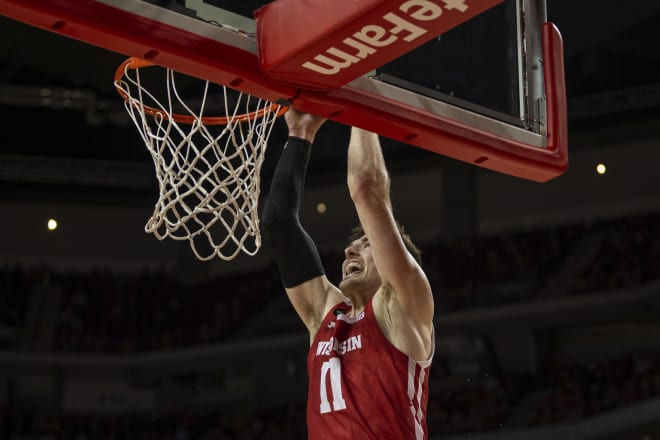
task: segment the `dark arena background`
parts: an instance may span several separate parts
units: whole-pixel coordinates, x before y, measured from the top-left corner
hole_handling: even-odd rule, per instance
[[[287,300],[268,249],[230,262],[198,262],[185,242],[159,241],[143,231],[158,193],[152,163],[112,87],[112,74],[124,57],[70,40],[0,17],[0,439],[305,440],[306,354],[309,338]],[[428,423],[431,440],[467,439],[660,440],[660,50],[660,3],[655,1],[547,0],[548,17],[564,36],[568,103],[570,167],[564,175],[541,185],[491,172],[384,139],[384,151],[392,177],[394,213],[423,251],[423,264],[433,286],[436,304],[436,351],[431,372]],[[347,127],[329,121],[319,132],[310,167],[301,219],[321,250],[330,279],[337,282],[346,240],[357,219],[345,187]],[[452,85],[466,82],[456,59],[434,72],[416,71],[413,59],[406,68],[429,87],[450,94]],[[486,82],[507,66],[503,64],[468,82],[474,95],[492,99],[496,108],[506,111],[508,97]],[[265,193],[286,134],[284,122],[279,120],[270,141],[262,176]],[[482,61],[491,62],[493,53],[484,48]],[[57,229],[48,230],[48,219],[57,220]],[[244,6],[253,10],[261,2],[249,1]],[[481,59],[477,51],[468,62]]]

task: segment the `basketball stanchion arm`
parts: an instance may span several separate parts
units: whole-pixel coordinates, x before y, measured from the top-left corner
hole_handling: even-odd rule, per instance
[[[145,60],[197,78],[209,80],[217,84],[228,85],[238,90],[272,101],[295,96],[296,88],[274,82],[261,73],[257,55],[256,43],[253,39],[229,30],[166,9],[144,1],[123,0],[0,0],[0,14],[18,21],[58,34],[121,54]],[[63,59],[67,54],[60,54]]]
[[[325,92],[302,91],[294,102],[294,107],[300,110],[319,113],[339,122],[355,125],[391,138],[459,160],[499,172],[533,181],[544,182],[563,174],[568,166],[568,139],[566,93],[562,37],[555,25],[551,23],[545,23],[542,30],[543,50],[543,65],[547,115],[545,145],[541,147],[513,140],[449,118],[433,114],[423,109],[395,102],[376,94],[348,85],[336,90]]]

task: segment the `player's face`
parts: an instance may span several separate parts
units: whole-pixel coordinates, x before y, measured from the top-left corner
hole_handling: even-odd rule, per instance
[[[371,290],[375,293],[381,283],[381,278],[374,263],[371,246],[365,235],[360,238],[352,242],[345,250],[345,259],[342,265],[342,280],[339,287],[343,290],[350,288],[358,287]]]

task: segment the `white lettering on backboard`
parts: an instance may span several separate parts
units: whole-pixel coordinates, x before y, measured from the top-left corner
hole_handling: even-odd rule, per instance
[[[428,32],[421,22],[428,22],[439,18],[443,12],[443,6],[431,0],[408,0],[400,5],[397,12],[389,12],[382,17],[383,25],[373,24],[363,26],[361,30],[342,41],[342,47],[332,47],[313,57],[313,61],[308,61],[302,64],[302,67],[324,75],[334,75],[376,53],[379,48],[386,47],[401,39],[407,42],[412,42]],[[464,0],[440,0],[446,10],[457,10],[464,13],[468,8]],[[403,18],[400,13],[407,15]],[[418,22],[416,25],[411,20]]]

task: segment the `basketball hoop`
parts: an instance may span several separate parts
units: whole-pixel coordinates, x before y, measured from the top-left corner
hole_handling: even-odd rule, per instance
[[[144,229],[162,241],[166,236],[176,240],[188,240],[196,257],[204,262],[217,257],[227,261],[234,259],[240,252],[255,256],[261,246],[258,212],[261,167],[264,160],[267,143],[276,119],[287,111],[286,107],[232,89],[181,75],[176,77],[180,86],[175,85],[175,72],[170,69],[158,69],[166,84],[157,86],[139,69],[156,65],[143,60],[129,58],[116,69],[114,81],[116,89],[125,102],[125,108],[138,130],[154,162],[160,195],[153,212]],[[200,91],[197,96],[184,102],[181,95],[191,96],[187,81]],[[226,116],[207,116],[205,112],[223,112]],[[149,84],[149,91],[144,84]]]

